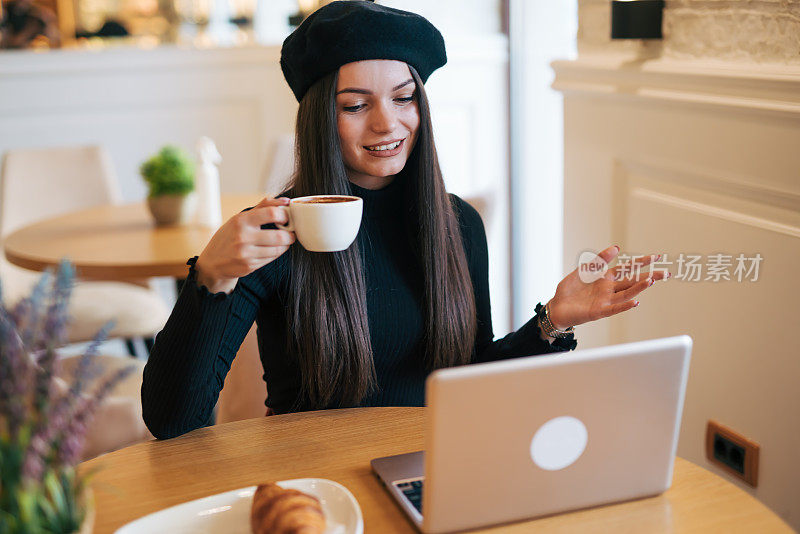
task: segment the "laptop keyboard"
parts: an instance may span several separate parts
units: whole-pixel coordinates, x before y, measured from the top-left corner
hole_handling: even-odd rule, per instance
[[[397,488],[403,493],[408,500],[416,509],[422,515],[422,495],[424,478],[418,478],[420,479],[406,480],[394,483]]]

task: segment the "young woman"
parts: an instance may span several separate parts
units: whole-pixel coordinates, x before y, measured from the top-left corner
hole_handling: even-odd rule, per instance
[[[144,420],[156,438],[172,437],[207,424],[235,354],[255,319],[258,326],[258,343],[268,389],[267,413],[355,406],[424,405],[424,378],[436,368],[574,349],[576,343],[570,327],[628,310],[637,303],[632,299],[662,274],[643,280],[614,281],[615,269],[591,284],[583,283],[575,270],[559,284],[554,297],[525,326],[497,341],[493,341],[488,284],[488,256],[484,226],[477,212],[460,198],[446,193],[436,154],[424,82],[432,71],[446,63],[442,35],[425,19],[413,14],[358,0],[328,4],[310,16],[284,43],[280,64],[299,102],[296,128],[298,169],[286,197],[325,194],[357,195],[364,200],[364,213],[358,238],[345,252],[311,253],[294,243],[293,233],[275,228],[273,223],[285,223],[287,197],[269,198],[226,221],[199,256],[190,260],[190,275],[168,322],[157,338],[145,371],[142,392]],[[619,247],[610,247],[598,255],[609,263],[617,256]]]

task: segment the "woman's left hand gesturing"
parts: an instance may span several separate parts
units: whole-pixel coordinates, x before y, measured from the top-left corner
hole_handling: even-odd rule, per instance
[[[577,267],[558,284],[555,295],[550,302],[549,317],[554,326],[559,329],[563,329],[617,314],[638,306],[638,301],[633,298],[652,285],[655,281],[668,278],[669,274],[664,271],[648,272],[641,272],[641,268],[656,260],[658,256],[653,255],[635,258],[635,262],[622,264],[608,270],[602,277],[589,283],[582,281]],[[619,255],[620,249],[615,245],[604,250],[597,255],[608,264]]]

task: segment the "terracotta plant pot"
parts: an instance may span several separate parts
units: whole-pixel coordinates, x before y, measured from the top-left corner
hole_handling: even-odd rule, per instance
[[[197,199],[196,194],[192,192],[187,195],[164,195],[148,198],[148,207],[157,225],[161,226],[172,225],[179,225],[188,223],[194,215],[196,209]]]

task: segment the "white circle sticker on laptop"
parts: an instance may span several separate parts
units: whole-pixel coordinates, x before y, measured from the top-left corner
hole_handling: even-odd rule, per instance
[[[531,456],[535,464],[545,470],[553,471],[563,469],[574,463],[583,453],[587,445],[588,433],[584,424],[577,418],[570,416],[560,416],[546,422],[536,431],[530,446]]]

